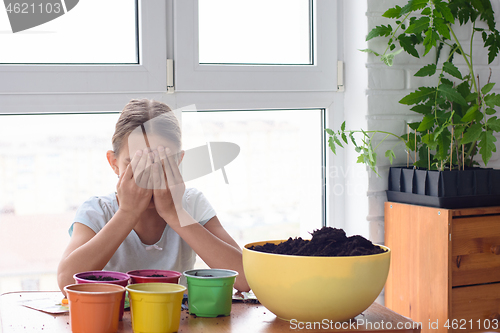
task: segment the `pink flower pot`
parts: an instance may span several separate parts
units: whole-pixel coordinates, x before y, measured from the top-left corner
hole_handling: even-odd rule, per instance
[[[166,283],[173,283],[178,284],[180,278],[182,274],[180,272],[167,270],[162,270],[147,269],[143,270],[136,270],[127,272],[131,279],[130,284],[143,283],[151,283],[155,282]],[[162,275],[164,276],[157,276]]]

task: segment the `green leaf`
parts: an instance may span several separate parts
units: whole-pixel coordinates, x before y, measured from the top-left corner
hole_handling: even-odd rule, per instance
[[[465,123],[469,122],[475,119],[477,110],[478,110],[479,106],[476,104],[475,104],[469,108],[466,113],[462,118],[461,121]]]
[[[451,101],[459,103],[461,105],[467,105],[467,103],[460,93],[454,88],[448,85],[441,84],[438,88],[438,90],[444,98],[445,98]]]
[[[484,95],[491,91],[492,88],[494,87],[495,83],[489,83],[485,85],[484,85],[481,90],[481,93]]]
[[[425,15],[427,16],[431,14],[431,9],[430,7],[426,7],[421,13],[421,15]]]
[[[438,144],[438,154],[437,158],[441,160],[445,160],[449,155],[449,151],[451,144],[451,134],[445,127],[445,129],[441,135],[435,137]]]
[[[484,100],[485,104],[489,107],[500,106],[500,95],[492,93],[485,96],[484,95]]]
[[[325,129],[325,130],[328,134],[332,136],[335,135],[334,131],[328,128]]]
[[[406,29],[405,33],[410,34],[419,34],[428,29],[430,21],[429,17],[424,16],[412,22],[408,28]]]
[[[395,56],[403,51],[403,49],[399,49],[399,50],[386,54],[381,56],[381,59],[386,65],[391,66],[393,65],[393,60]]]
[[[425,36],[423,43],[423,44],[425,47],[424,56],[431,50],[433,46],[436,46],[437,42],[438,39],[439,41],[439,35],[436,34],[430,27],[425,33],[426,38]]]
[[[463,139],[461,140],[461,144],[465,144],[473,142],[478,140],[482,131],[482,126],[483,125],[475,123],[477,124],[472,124],[464,133]]]
[[[469,85],[467,81],[463,81],[463,82],[459,84],[456,88],[459,93],[465,98],[469,96],[470,94],[470,89]],[[468,102],[472,102],[470,101],[468,101]],[[466,100],[467,102],[467,98]]]
[[[408,127],[409,125],[410,129],[415,130],[417,130],[418,126],[419,128],[420,122],[414,122],[412,123],[408,123]],[[402,138],[405,139],[407,138]]]
[[[475,122],[479,123],[483,120],[484,116],[482,112],[476,112]]]
[[[441,83],[444,85],[446,85],[452,87],[454,86],[454,83],[446,78],[442,77],[441,79]],[[457,90],[458,92],[458,89]]]
[[[496,113],[496,110],[493,108],[487,108],[485,111],[486,114],[488,115],[492,115]]]
[[[359,51],[368,53],[372,53],[377,56],[380,56],[380,54],[370,49],[360,49]]]
[[[486,124],[488,127],[490,129],[496,132],[499,132],[500,130],[500,119],[496,119],[498,118],[495,116],[490,118],[489,118],[486,123]]]
[[[345,133],[342,133],[341,136],[343,141],[347,144],[348,144],[348,142],[347,137]]]
[[[436,70],[436,65],[434,64],[430,64],[423,67],[414,74],[414,76],[419,77],[431,76],[435,74]]]
[[[464,131],[466,127],[465,126],[455,125],[454,128],[454,134],[456,138],[459,138]]]
[[[393,159],[395,158],[395,154],[393,150],[388,150],[385,152],[385,156],[388,157],[389,160],[391,165],[393,164]]]
[[[437,149],[438,142],[436,141],[434,136],[433,133],[429,133],[422,136],[422,142],[427,145],[430,150],[434,150]]]
[[[450,62],[445,62],[443,65],[443,70],[454,77],[458,78],[458,79],[462,80],[463,78],[460,72],[456,66]]]
[[[380,25],[382,26],[377,26],[370,31],[366,38],[366,41],[379,36],[385,36],[385,37],[389,36],[392,32],[393,30],[391,26],[390,25],[384,26],[386,25]]]
[[[496,148],[495,143],[497,140],[494,135],[492,131],[486,131],[481,133],[480,138],[478,145],[480,149],[479,152],[481,154],[484,164],[487,165],[491,157],[493,152],[496,152]]]
[[[397,4],[396,6],[387,10],[382,16],[388,18],[396,18],[400,17],[401,9],[403,9],[399,6]]]
[[[333,138],[336,144],[342,148],[343,148],[343,146],[341,142],[340,141],[337,136],[333,136]]]
[[[430,114],[432,111],[432,107],[427,105],[421,104],[415,106],[410,109],[411,110],[418,113],[425,114],[423,115]]]
[[[484,8],[480,0],[472,0],[470,1],[472,5],[472,6],[480,12],[484,12]]]
[[[336,149],[335,144],[333,140],[333,137],[330,136],[328,140],[328,143],[331,150],[335,155],[336,153]]]
[[[440,126],[435,130],[434,131],[434,137],[438,138],[445,129],[447,129],[448,125],[448,123],[446,123]]]
[[[452,13],[448,5],[449,4],[444,3],[441,1],[435,1],[434,3],[435,7],[443,16],[446,20],[447,21],[452,24],[454,23],[454,18]]]
[[[341,125],[341,130],[342,132],[345,131],[346,124],[345,120]]]
[[[403,34],[401,34],[398,38],[399,41],[402,48],[409,54],[417,58],[419,58],[419,56],[418,52],[415,47],[415,44],[412,38]]]
[[[404,6],[401,10],[400,15],[404,15],[410,12],[419,10],[425,8],[428,4],[429,1],[427,0],[410,0],[407,5]]]
[[[434,116],[430,115],[426,115],[420,123],[419,128],[418,126],[417,131],[422,132],[426,131],[430,129],[434,126],[434,122],[435,120]]]
[[[465,97],[466,102],[470,102],[477,101],[478,94],[474,92],[474,93],[469,94],[466,98]]]
[[[495,30],[495,31],[489,34],[484,44],[485,47],[489,46],[488,47],[488,64],[489,64],[495,59],[499,52],[500,48],[500,36],[499,32]]]
[[[450,31],[448,26],[444,23],[444,20],[440,19],[436,19],[434,23],[434,25],[438,33],[442,35],[445,39],[451,39]]]
[[[350,131],[349,136],[351,140],[351,141],[356,148],[358,148],[357,144],[354,137],[353,132],[351,132]]]
[[[415,91],[407,95],[400,100],[399,103],[407,105],[411,105],[421,103],[419,102],[424,102],[436,92],[435,88],[425,87],[421,87]]]

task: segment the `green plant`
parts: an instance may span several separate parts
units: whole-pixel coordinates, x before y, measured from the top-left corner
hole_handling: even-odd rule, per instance
[[[394,20],[395,28],[390,24],[377,26],[368,33],[367,40],[377,37],[387,38],[387,47],[382,53],[369,49],[360,51],[372,53],[387,65],[392,66],[395,56],[403,51],[415,57],[425,56],[433,49],[436,53],[435,60],[419,69],[414,76],[421,77],[429,76],[436,79],[436,85],[431,87],[422,86],[401,99],[400,103],[411,106],[411,110],[423,116],[421,121],[408,124],[413,134],[400,136],[384,131],[345,130],[345,122],[338,131],[327,129],[329,146],[335,154],[336,147],[351,142],[359,154],[358,162],[366,164],[375,171],[376,159],[376,147],[371,146],[376,135],[386,135],[379,143],[392,136],[399,139],[398,143],[404,144],[411,157],[418,155],[418,159],[412,162],[414,166],[440,170],[470,167],[477,163],[473,157],[479,153],[485,166],[496,151],[494,133],[500,131],[500,121],[495,114],[495,106],[500,106],[500,95],[490,92],[495,84],[488,78],[482,82],[474,70],[473,47],[474,38],[480,33],[484,48],[488,48],[488,63],[492,62],[497,56],[500,49],[500,34],[495,27],[495,19],[490,0],[409,0],[405,7],[396,6],[387,10],[382,16]],[[466,51],[457,37],[455,31],[457,25],[467,25],[471,25],[470,46]],[[463,57],[468,73],[462,73],[453,62],[457,55]],[[395,156],[394,147],[385,153],[391,163]],[[354,134],[362,136],[359,145],[355,140]],[[476,26],[481,22],[482,26]]]

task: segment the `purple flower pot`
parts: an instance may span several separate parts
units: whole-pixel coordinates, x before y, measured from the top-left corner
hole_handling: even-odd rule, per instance
[[[128,274],[120,272],[108,271],[89,271],[85,272],[78,273],[73,276],[75,280],[76,284],[93,283],[107,283],[119,285],[125,287],[129,284],[130,277]],[[119,320],[122,320],[124,311],[125,298],[125,294],[124,292],[120,308]],[[100,277],[107,278],[105,277],[114,278],[118,280],[103,280],[87,279],[92,276],[96,277]]]

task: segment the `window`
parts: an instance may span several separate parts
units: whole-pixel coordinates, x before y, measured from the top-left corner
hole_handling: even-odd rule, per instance
[[[262,1],[240,0],[236,1],[224,0],[188,0],[176,2],[175,8],[176,25],[175,72],[175,85],[177,91],[337,91],[336,19],[337,1],[293,0],[272,0]],[[237,18],[243,13],[247,13],[246,19]]]
[[[18,105],[28,104],[22,95],[29,95],[33,105],[43,105],[47,102],[42,94],[52,93],[51,103],[67,104],[67,110],[72,108],[71,98],[65,99],[63,95],[72,93],[135,92],[166,92],[166,42],[166,1],[111,0],[104,4],[97,0],[80,1],[80,2],[65,14],[47,23],[25,31],[0,34],[0,44],[12,47],[10,51],[3,50],[0,59],[0,91],[4,94],[13,94],[8,99],[9,104]],[[10,31],[6,13],[0,8],[1,29]],[[83,100],[87,105],[85,110],[103,110],[95,107],[96,101]],[[89,27],[89,22],[99,27],[99,31],[94,31]],[[23,112],[33,112],[33,108],[26,106]],[[90,35],[90,42],[81,37],[86,34]],[[119,52],[110,53],[109,49],[115,49]],[[103,38],[97,39],[96,34]]]
[[[78,207],[91,196],[111,193],[115,189],[117,180],[106,159],[106,151],[111,149],[111,139],[119,113],[90,114],[40,115],[19,115],[1,116],[0,127],[0,216],[0,293],[15,290],[57,290],[56,271],[61,256],[69,241],[68,230]]]
[[[0,30],[4,33],[0,34],[0,43],[3,47],[0,56],[0,64],[138,64],[138,21],[137,2],[133,0],[87,0],[79,2],[73,7],[61,6],[66,2],[47,2],[43,3],[25,2],[7,2],[7,11],[0,11]],[[43,24],[33,27],[30,20],[24,19],[23,15],[34,15],[43,13],[54,14],[55,18]],[[30,28],[12,33],[7,33],[12,30],[28,28]],[[34,20],[33,24],[40,23]]]
[[[323,143],[323,110],[261,110],[257,111],[231,111],[183,112],[182,119],[184,151],[214,142],[229,142],[238,145],[240,149],[239,153],[233,161],[224,166],[224,170],[216,170],[208,175],[186,182],[186,187],[196,187],[204,193],[214,207],[222,224],[241,246],[251,242],[262,240],[263,236],[267,239],[286,239],[292,236],[309,237],[308,233],[323,226]],[[212,149],[212,160],[216,158]]]
[[[312,6],[312,2],[308,0],[263,0],[245,1],[223,0],[199,0],[199,27],[198,31],[199,41],[199,64],[247,64],[276,65],[313,65]],[[282,10],[286,7],[286,11]]]

